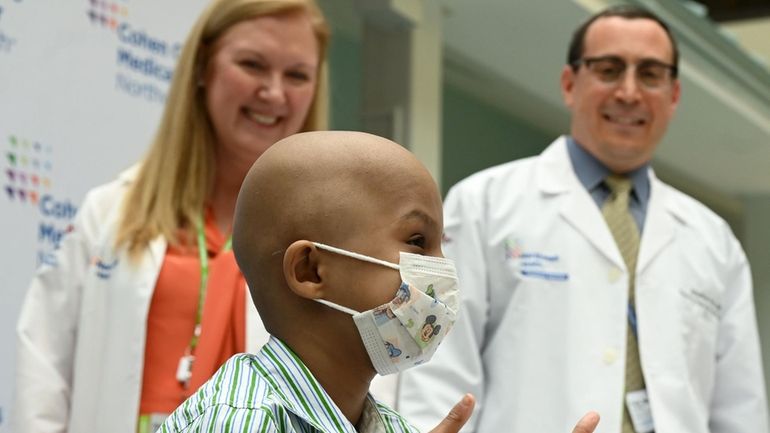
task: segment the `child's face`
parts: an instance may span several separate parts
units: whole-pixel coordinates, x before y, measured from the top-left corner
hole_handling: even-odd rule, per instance
[[[415,173],[404,173],[391,181],[379,191],[370,195],[369,200],[357,207],[357,214],[351,218],[352,224],[346,224],[349,241],[339,247],[398,264],[401,251],[430,256],[443,257],[441,246],[443,224],[441,200],[435,184],[429,174],[424,171]],[[341,261],[335,268],[335,286],[340,290],[338,299],[345,300],[344,304],[358,311],[368,310],[393,300],[401,283],[399,272],[382,266],[340,256]]]

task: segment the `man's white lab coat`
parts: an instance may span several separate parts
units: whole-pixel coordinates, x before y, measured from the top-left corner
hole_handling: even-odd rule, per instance
[[[444,254],[457,262],[463,304],[459,320],[431,362],[402,374],[397,408],[421,430],[433,426],[466,391],[478,397],[477,411],[464,430],[485,433],[546,433],[569,432],[580,417],[589,410],[597,410],[602,418],[596,433],[619,433],[623,411],[628,291],[628,272],[600,210],[572,170],[564,138],[558,139],[539,156],[498,166],[472,176],[451,190],[445,204]],[[767,433],[767,407],[749,267],[744,253],[724,221],[701,204],[658,180],[650,169],[651,192],[641,241],[635,287],[640,355],[657,433]]]

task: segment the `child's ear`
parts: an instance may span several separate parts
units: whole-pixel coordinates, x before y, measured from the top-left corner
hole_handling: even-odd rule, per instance
[[[294,241],[286,250],[283,259],[283,270],[285,279],[289,288],[296,294],[301,297],[309,299],[323,298],[323,283],[318,271],[319,261],[321,255],[316,247],[312,242],[305,240]]]

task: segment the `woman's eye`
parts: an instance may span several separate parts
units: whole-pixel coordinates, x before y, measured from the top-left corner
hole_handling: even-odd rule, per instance
[[[291,79],[297,81],[304,82],[309,81],[310,78],[308,74],[304,72],[298,71],[292,71],[285,74]]]
[[[413,235],[407,242],[407,244],[419,247],[420,248],[424,248],[425,246],[425,237],[422,235]]]
[[[257,70],[261,70],[264,69],[264,65],[260,62],[255,60],[244,60],[240,62],[241,65],[249,69]]]

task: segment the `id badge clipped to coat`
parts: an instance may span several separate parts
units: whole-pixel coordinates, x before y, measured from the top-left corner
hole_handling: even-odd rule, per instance
[[[650,433],[654,431],[654,423],[646,389],[641,390],[626,392],[626,403],[633,426],[636,433]]]

